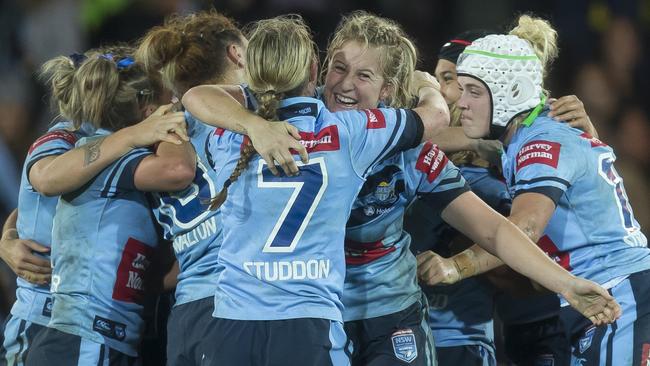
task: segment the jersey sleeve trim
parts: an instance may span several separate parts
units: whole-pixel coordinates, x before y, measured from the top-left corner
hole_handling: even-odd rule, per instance
[[[151,153],[145,149],[136,149],[125,155],[112,167],[112,171],[101,191],[101,197],[107,198],[114,197],[123,189],[135,190],[134,176],[135,170],[140,161]]]
[[[438,192],[421,193],[419,196],[423,202],[427,204],[434,212],[440,212],[446,208],[451,202],[457,198],[462,194],[471,190],[468,184],[466,182],[465,185],[460,187]]]
[[[526,193],[537,193],[546,196],[552,200],[556,206],[565,191],[559,188],[550,186],[546,186],[542,187],[534,187],[525,189],[521,189],[516,191],[514,197],[515,198],[521,194]]]

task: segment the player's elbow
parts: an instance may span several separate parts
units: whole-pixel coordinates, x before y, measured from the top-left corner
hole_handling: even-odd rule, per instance
[[[177,191],[182,190],[189,186],[194,179],[196,166],[195,164],[191,164],[184,159],[168,159],[166,166],[163,170],[164,173],[162,178],[168,191]]]
[[[60,196],[63,192],[56,185],[54,179],[46,179],[39,174],[30,174],[30,183],[33,189],[43,195],[49,197]]]

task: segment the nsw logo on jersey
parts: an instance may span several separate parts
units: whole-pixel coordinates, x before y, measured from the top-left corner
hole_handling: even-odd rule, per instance
[[[533,164],[542,164],[557,168],[559,160],[561,145],[555,142],[540,140],[536,140],[528,143],[521,148],[516,157],[516,171],[517,171],[526,166]]]
[[[391,339],[395,356],[399,360],[409,363],[413,361],[418,356],[416,340],[415,335],[411,329],[404,329],[396,331],[392,334]]]
[[[427,175],[428,182],[431,183],[438,177],[448,163],[448,159],[442,151],[438,149],[437,145],[433,145],[431,142],[427,142],[423,147],[419,155],[416,165],[416,169]]]
[[[146,271],[149,266],[153,248],[146,245],[133,238],[129,238],[124,248],[121,260],[117,270],[112,299],[134,303],[141,304],[144,298],[144,278]]]
[[[300,132],[301,139],[300,143],[305,147],[308,152],[329,151],[336,151],[340,149],[339,134],[338,128],[335,124],[324,128],[316,134],[312,132]],[[294,154],[298,153],[294,150],[290,151]]]
[[[362,111],[366,114],[367,119],[367,123],[366,127],[369,129],[379,129],[386,128],[386,124],[385,117],[381,110],[377,109],[367,109]]]
[[[585,352],[591,346],[594,335],[596,328],[593,326],[588,329],[585,332],[583,336],[579,341],[579,351],[581,354]]]
[[[76,142],[77,138],[72,132],[64,130],[55,130],[44,135],[39,138],[30,146],[29,151],[30,155],[36,148],[48,142],[55,140],[62,140],[71,145],[74,146]]]

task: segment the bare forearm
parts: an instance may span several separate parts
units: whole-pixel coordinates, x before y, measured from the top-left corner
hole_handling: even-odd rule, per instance
[[[10,214],[7,218],[3,226],[2,231],[2,237],[4,237],[5,233],[11,230],[16,230],[16,228],[18,213],[17,208],[16,207]]]
[[[535,281],[550,290],[559,293],[566,289],[568,283],[571,279],[572,275],[557,264],[533,243],[530,239],[539,240],[539,235],[529,229],[527,234],[535,236],[530,238],[513,223],[505,220],[497,227],[494,246],[489,246],[484,249],[493,250],[493,254],[499,257],[508,266],[519,273]]]
[[[227,92],[221,88],[216,86],[199,86],[191,89],[183,96],[182,102],[187,111],[204,123],[242,134],[249,134],[249,129],[259,124],[268,122],[244,108],[236,99]]]
[[[419,96],[420,101],[418,105],[414,110],[418,113],[422,120],[425,130],[423,136],[423,140],[430,140],[442,130],[448,128],[450,121],[450,114],[446,103],[441,93],[436,89],[432,87],[424,87],[420,89]]]
[[[488,252],[479,245],[474,244],[473,246],[458,254],[453,257],[453,260],[460,275],[461,279],[463,279],[484,273],[503,265],[503,261]]]
[[[478,140],[468,138],[464,133],[462,127],[448,127],[441,130],[435,135],[430,140],[446,153],[452,153],[460,151],[467,151],[465,150],[475,151],[477,146]]]
[[[30,182],[36,190],[47,196],[56,196],[76,190],[85,184],[108,166],[133,148],[130,142],[128,129],[123,129],[111,135],[94,140],[85,145],[71,150],[50,160],[35,164],[30,171]]]

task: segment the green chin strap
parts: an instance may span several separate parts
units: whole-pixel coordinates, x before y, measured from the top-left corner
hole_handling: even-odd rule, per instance
[[[546,100],[546,96],[542,93],[541,98],[539,103],[529,114],[521,123],[521,125],[528,127],[532,124],[542,110],[545,104]]]

